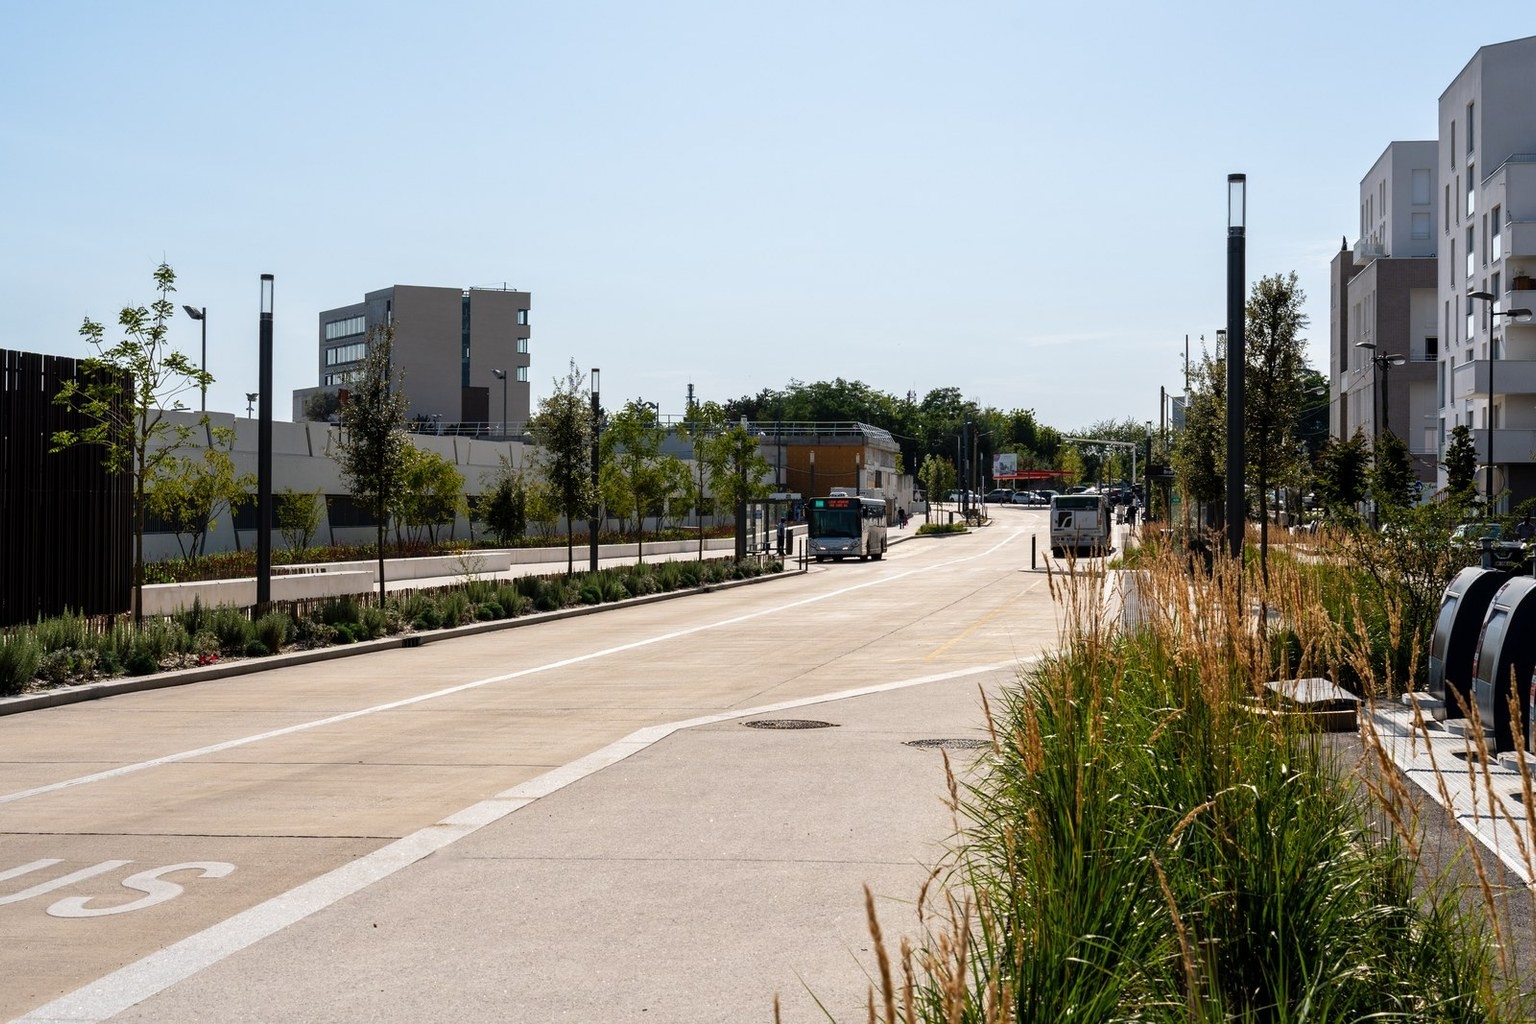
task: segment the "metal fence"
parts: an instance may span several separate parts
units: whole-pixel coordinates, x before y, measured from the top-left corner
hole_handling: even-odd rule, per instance
[[[0,349],[0,626],[14,625],[70,610],[90,616],[128,611],[131,597],[131,495],[129,474],[108,474],[104,468],[99,446],[79,446],[56,453],[51,451],[55,431],[78,430],[91,424],[82,414],[53,402],[63,381],[77,377],[82,363],[76,359]]]

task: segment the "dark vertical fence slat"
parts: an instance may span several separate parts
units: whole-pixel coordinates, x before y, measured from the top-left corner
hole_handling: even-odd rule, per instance
[[[113,614],[129,610],[131,595],[130,483],[128,474],[109,474],[103,466],[100,446],[77,446],[58,453],[50,452],[55,431],[84,429],[91,421],[53,400],[64,380],[72,379],[81,371],[81,360],[0,349],[0,626],[12,625],[71,610],[89,615]]]

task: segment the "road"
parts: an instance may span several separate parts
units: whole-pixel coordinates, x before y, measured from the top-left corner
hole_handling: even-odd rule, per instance
[[[1044,511],[1008,507],[972,535],[896,544],[883,562],[829,564],[792,578],[464,638],[0,718],[0,1020],[429,1020],[558,1020],[768,1019],[772,992],[805,1012],[817,997],[861,996],[862,879],[894,899],[911,899],[950,829],[941,760],[893,739],[985,735],[976,691],[1015,679],[1018,664],[1054,643],[1057,622],[1044,571],[1031,571],[1031,534],[1046,548]],[[744,731],[736,719],[754,712],[777,718],[832,717],[841,730]],[[612,991],[593,991],[589,980],[617,963]]]

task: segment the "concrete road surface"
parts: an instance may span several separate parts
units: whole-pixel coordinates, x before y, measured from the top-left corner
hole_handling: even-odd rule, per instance
[[[979,694],[1015,679],[1019,664],[1054,643],[1057,623],[1044,572],[1030,570],[1030,534],[1046,530],[1044,513],[1015,509],[970,536],[902,542],[880,563],[826,564],[798,577],[518,629],[0,718],[0,1021],[769,1020],[775,992],[788,1020],[821,1020],[817,999],[846,1019],[861,1019],[869,954],[861,886],[874,888],[888,933],[913,926],[912,901],[953,827],[940,752],[909,742],[984,738]],[[825,721],[825,728],[753,729],[743,719]],[[960,767],[976,752],[950,749]]]

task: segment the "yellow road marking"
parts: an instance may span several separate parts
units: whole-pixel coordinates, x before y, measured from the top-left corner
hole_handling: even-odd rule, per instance
[[[934,650],[929,655],[925,656],[925,660],[932,660],[941,656],[954,645],[963,640],[1004,611],[1007,605],[1001,604],[979,619],[964,631]]]

